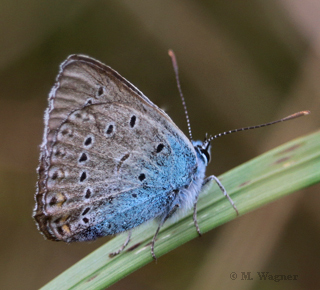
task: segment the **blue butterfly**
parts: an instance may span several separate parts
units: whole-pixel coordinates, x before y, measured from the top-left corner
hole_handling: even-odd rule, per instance
[[[183,96],[181,92],[178,74],[178,68],[174,54],[170,51],[180,93],[187,117],[190,139],[178,128],[166,113],[155,105],[138,89],[112,69],[98,61],[84,55],[71,55],[61,65],[56,82],[49,95],[49,106],[45,112],[45,129],[41,148],[35,208],[33,215],[39,229],[48,240],[71,242],[96,240],[96,238],[128,231],[128,238],[121,248],[111,255],[119,254],[129,243],[132,229],[149,220],[156,219],[159,225],[151,243],[151,253],[155,260],[154,246],[158,232],[167,219],[194,207],[194,223],[199,235],[200,231],[197,221],[196,212],[197,200],[202,189],[209,181],[215,180],[238,214],[237,208],[221,183],[215,176],[205,177],[205,171],[210,159],[210,142],[217,137],[241,130],[256,128],[285,120],[285,119],[257,126],[233,130],[211,137],[206,137],[204,141],[192,141],[191,129]]]

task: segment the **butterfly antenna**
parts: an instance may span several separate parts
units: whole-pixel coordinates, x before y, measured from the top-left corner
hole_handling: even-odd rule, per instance
[[[179,71],[177,62],[176,57],[173,51],[170,49],[168,52],[168,53],[171,58],[175,74],[178,90],[182,101],[182,105],[183,105],[186,118],[189,135],[189,136],[192,141],[192,134],[190,122],[186,104],[185,101],[181,88],[179,77]]]
[[[271,122],[259,125],[241,128],[228,131],[212,136],[208,139],[205,141],[208,142],[212,141],[212,140],[222,136],[237,132],[242,131],[248,130],[255,129],[271,125],[281,122],[294,119],[302,116],[310,114],[310,111],[302,111],[295,113],[284,118]]]

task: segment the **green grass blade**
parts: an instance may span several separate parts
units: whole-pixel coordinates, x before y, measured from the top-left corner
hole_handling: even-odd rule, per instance
[[[234,201],[240,213],[243,214],[297,190],[307,187],[320,181],[320,132],[291,141],[264,154],[222,175],[220,180]],[[114,258],[109,258],[108,254],[118,249],[126,238],[123,234],[113,239],[77,263],[43,287],[42,289],[103,289],[111,285],[125,276],[152,261],[150,250],[150,242],[157,226],[149,223],[134,230],[129,249]],[[206,188],[207,194],[201,196],[198,205],[198,220],[200,228],[203,233],[237,217],[236,213],[214,182]],[[154,253],[159,257],[188,241],[198,236],[192,220],[192,210],[187,215],[175,223],[166,225],[159,234]]]

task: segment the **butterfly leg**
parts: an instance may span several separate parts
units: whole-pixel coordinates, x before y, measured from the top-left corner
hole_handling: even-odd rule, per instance
[[[233,207],[237,214],[238,216],[239,214],[239,213],[237,208],[230,196],[228,194],[226,190],[220,181],[216,176],[212,175],[208,177],[203,181],[202,187],[203,187],[209,182],[213,180],[215,180],[215,181],[223,193],[226,198],[227,196],[227,198]]]
[[[202,234],[199,227],[197,220],[197,206],[198,196],[196,196],[196,199],[194,203],[194,207],[193,218],[194,224],[198,233],[199,237],[200,236],[201,238]]]
[[[151,247],[151,253],[154,260],[157,260],[157,258],[154,252],[154,248],[156,239],[160,229],[168,218],[172,216],[176,210],[180,207],[180,203],[176,198],[171,205],[168,210],[162,217],[160,221],[159,225],[154,236],[152,240]]]
[[[130,229],[128,232],[128,236],[126,240],[122,246],[116,251],[109,254],[109,256],[110,258],[115,256],[121,253],[129,243],[131,239],[131,236],[132,232]]]

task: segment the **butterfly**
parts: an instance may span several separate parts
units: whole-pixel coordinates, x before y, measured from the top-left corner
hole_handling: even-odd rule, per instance
[[[194,211],[193,219],[197,232],[201,234],[197,221],[196,206],[201,189],[210,181],[215,180],[238,214],[237,208],[216,176],[205,177],[205,171],[210,159],[211,141],[215,138],[241,130],[256,128],[281,121],[229,131],[212,137],[206,137],[204,141],[193,141],[187,112],[178,77],[178,68],[174,54],[170,51],[180,93],[187,117],[190,139],[179,129],[167,114],[148,99],[142,92],[111,68],[90,57],[82,55],[71,55],[62,63],[54,86],[49,95],[49,105],[44,115],[45,128],[41,148],[37,187],[33,216],[41,233],[49,240],[69,242],[89,241],[106,236],[128,231],[128,238],[120,249],[110,256],[118,254],[126,247],[130,240],[131,230],[145,222],[154,219],[159,223],[151,244],[151,255],[156,259],[154,248],[157,235],[162,225],[170,218],[193,207]]]

